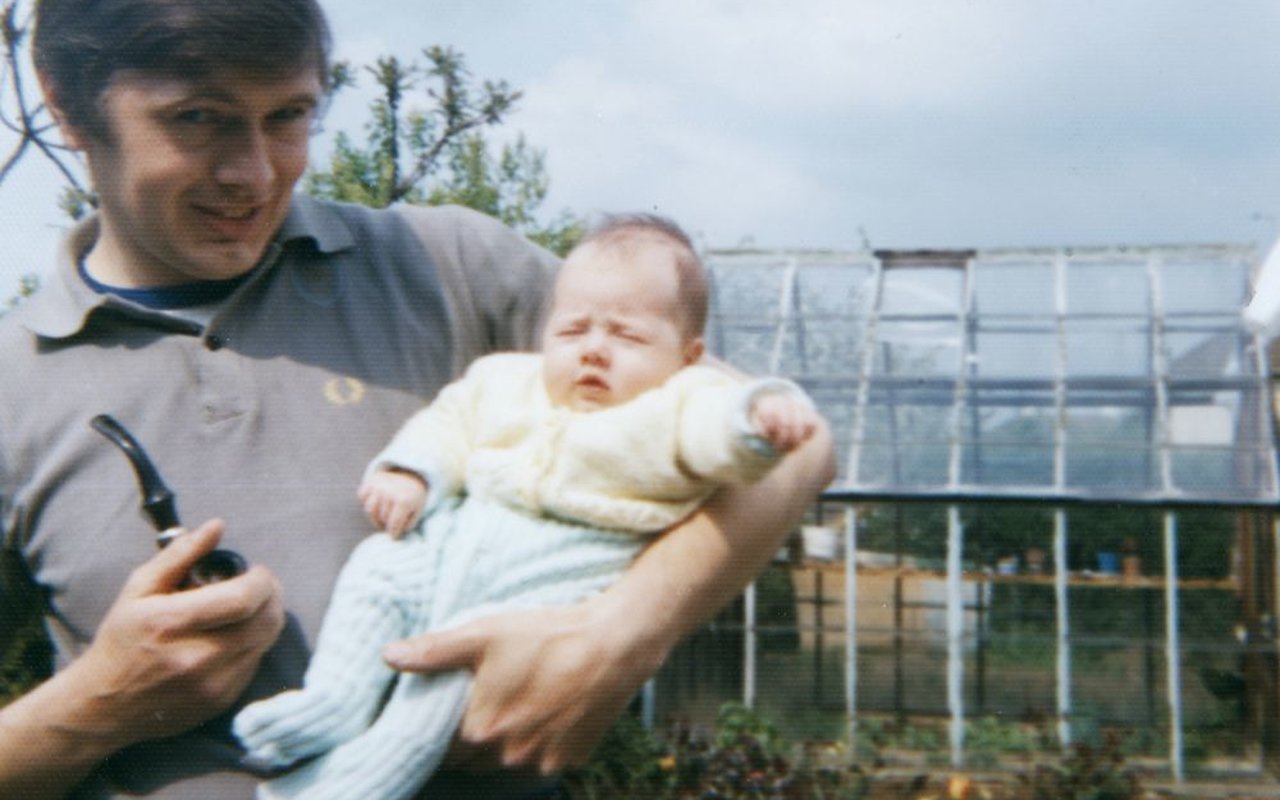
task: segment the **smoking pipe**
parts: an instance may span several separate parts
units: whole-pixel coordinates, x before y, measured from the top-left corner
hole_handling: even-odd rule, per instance
[[[166,486],[146,452],[129,431],[110,415],[102,414],[91,419],[90,425],[120,449],[128,459],[136,475],[142,497],[142,509],[157,532],[156,543],[161,549],[184,532],[176,510],[174,493]],[[247,564],[243,557],[233,551],[217,549],[200,558],[192,567],[180,588],[195,588],[231,578],[246,572]]]

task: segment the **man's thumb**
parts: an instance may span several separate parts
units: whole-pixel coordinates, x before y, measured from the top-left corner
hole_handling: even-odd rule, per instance
[[[223,533],[223,523],[219,520],[212,520],[193,530],[184,532],[174,538],[150,560],[133,572],[124,590],[137,596],[172,592],[179,588],[187,576],[190,569],[198,560],[216,547]]]
[[[471,625],[455,629],[423,634],[388,644],[382,652],[388,665],[397,670],[424,673],[460,669],[472,669],[479,661],[484,649],[484,638],[472,630]]]

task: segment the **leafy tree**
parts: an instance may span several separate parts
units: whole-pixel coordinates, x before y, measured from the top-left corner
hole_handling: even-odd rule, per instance
[[[581,236],[582,222],[566,211],[544,224],[537,216],[549,188],[543,152],[530,147],[523,137],[493,153],[482,130],[502,124],[523,95],[503,81],[474,81],[461,54],[450,47],[434,46],[423,51],[425,62],[403,62],[394,56],[384,56],[359,71],[340,61],[331,71],[333,92],[354,85],[360,73],[373,77],[379,93],[372,103],[363,144],[342,131],[336,135],[334,154],[328,168],[311,171],[303,187],[316,196],[382,207],[398,202],[423,204],[462,203],[494,216],[561,254]],[[67,184],[58,204],[69,217],[77,220],[97,206],[77,154],[56,140],[54,120],[24,68],[31,24],[30,10],[23,10],[23,0],[0,0],[0,125],[14,135],[12,147],[0,156],[0,186],[25,157],[35,152],[53,164]],[[428,101],[423,108],[409,102],[416,91]]]
[[[21,277],[17,295],[10,298],[3,304],[0,304],[0,317],[20,304],[27,298],[34,294],[39,286],[39,277],[33,274],[26,274]]]
[[[581,235],[582,223],[566,211],[546,224],[536,216],[549,187],[543,151],[532,148],[522,135],[495,154],[482,131],[502,123],[522,95],[502,81],[475,83],[461,54],[450,48],[436,46],[422,51],[427,63],[404,63],[394,56],[382,57],[362,71],[377,84],[379,94],[372,102],[362,145],[342,131],[335,136],[334,154],[327,169],[309,172],[305,184],[308,192],[321,197],[381,207],[398,202],[433,205],[451,203],[469,206],[495,217],[551,249],[563,253]],[[331,76],[335,92],[355,84],[357,74],[347,63],[338,63]],[[431,102],[427,109],[408,106],[405,101],[416,89]]]

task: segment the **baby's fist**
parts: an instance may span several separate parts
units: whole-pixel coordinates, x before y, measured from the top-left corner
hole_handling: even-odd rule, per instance
[[[750,418],[756,433],[766,440],[779,452],[788,453],[807,441],[814,433],[817,423],[817,413],[810,403],[801,398],[786,394],[771,393],[762,395],[754,402]]]
[[[399,538],[416,523],[425,502],[428,490],[425,481],[415,473],[394,469],[381,469],[367,477],[358,490],[358,498],[371,521],[394,538]]]

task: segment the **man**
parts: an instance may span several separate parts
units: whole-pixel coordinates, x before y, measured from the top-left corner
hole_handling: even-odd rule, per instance
[[[248,798],[256,782],[227,734],[227,719],[244,703],[298,682],[338,568],[367,528],[353,493],[365,462],[398,425],[474,357],[487,351],[531,347],[554,259],[490,219],[458,209],[374,211],[293,197],[328,71],[328,28],[315,0],[41,0],[34,51],[43,89],[68,144],[83,152],[101,204],[97,216],[71,233],[43,292],[0,324],[0,513],[5,581],[0,586],[0,618],[23,603],[44,603],[60,666],[54,677],[0,712],[0,797]],[[739,591],[831,476],[830,437],[823,428],[761,485],[723,492],[702,512],[660,538],[613,589],[577,607],[500,615],[448,632],[392,644],[385,656],[399,670],[474,670],[474,696],[453,751],[454,774],[433,785],[439,796],[520,796],[532,775],[549,775],[585,759],[599,737],[677,641]],[[156,555],[127,462],[87,425],[103,411],[123,421],[151,453],[189,521],[204,521]],[[220,541],[255,565],[243,576],[201,589],[179,588],[190,565]]]

